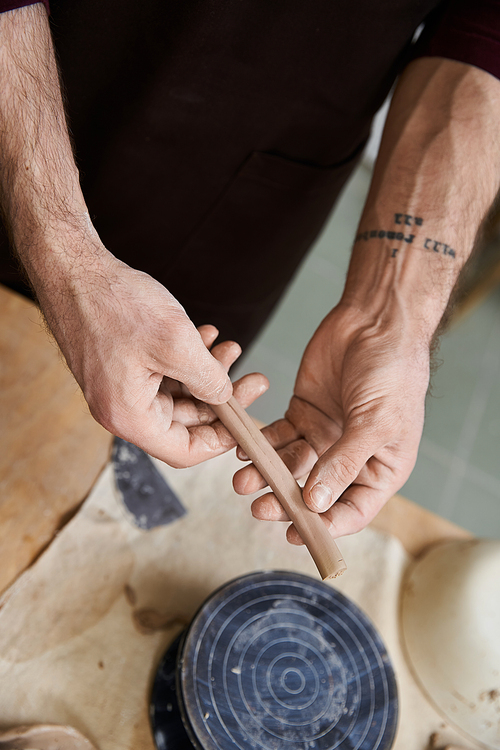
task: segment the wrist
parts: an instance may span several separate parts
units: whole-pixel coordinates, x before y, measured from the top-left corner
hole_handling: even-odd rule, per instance
[[[416,213],[378,212],[363,217],[356,236],[348,274],[342,299],[342,303],[369,317],[382,321],[392,315],[421,340],[430,342],[439,326],[460,273],[466,254],[448,238],[448,243],[443,236],[451,234],[441,229],[439,222],[427,221]]]
[[[372,287],[367,294],[363,294],[361,289],[351,290],[347,285],[338,307],[343,313],[344,326],[348,337],[351,330],[354,337],[362,330],[369,336],[375,336],[379,341],[379,345],[383,347],[384,341],[391,342],[398,341],[406,348],[411,349],[415,357],[422,361],[427,359],[444,311],[429,311],[423,302],[416,304],[414,298],[409,300],[396,285],[378,286]]]
[[[85,210],[78,213],[74,213],[63,221],[52,221],[44,227],[31,227],[30,232],[24,228],[14,236],[16,251],[32,285],[40,303],[43,308],[43,299],[58,291],[73,295],[79,290],[93,286],[95,278],[109,278],[112,262],[116,260],[103,245]]]

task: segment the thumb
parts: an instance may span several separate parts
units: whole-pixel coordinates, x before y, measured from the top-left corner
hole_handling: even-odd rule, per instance
[[[368,448],[365,434],[363,444],[360,440],[356,430],[345,434],[327,451],[322,455],[313,468],[304,487],[303,494],[304,500],[311,509],[317,512],[325,512],[357,478],[362,469],[376,450],[372,447]]]
[[[188,339],[188,346],[184,349],[184,353],[179,363],[175,377],[183,383],[194,397],[209,404],[218,404],[227,402],[232,395],[233,387],[225,367],[210,353],[198,331],[193,326]]]

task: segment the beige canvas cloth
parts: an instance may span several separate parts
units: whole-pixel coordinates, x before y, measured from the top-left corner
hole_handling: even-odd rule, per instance
[[[168,645],[193,616],[200,604],[220,585],[240,575],[267,569],[295,571],[318,577],[306,549],[289,546],[284,537],[284,525],[254,521],[249,511],[250,501],[234,494],[230,479],[240,464],[232,453],[190,470],[175,470],[155,462],[188,511],[186,515],[169,525],[145,531],[132,524],[115,487],[112,466],[107,467],[83,506],[34,565],[0,599],[0,727],[42,723],[71,725],[102,750],[154,750],[149,722],[148,701],[156,666]],[[400,720],[395,750],[426,750],[430,735],[437,731],[443,743],[463,744],[428,704],[413,681],[404,662],[398,639],[398,604],[401,581],[409,559],[398,540],[369,529],[339,542],[349,570],[333,584],[363,609],[381,633],[395,668],[400,698]]]

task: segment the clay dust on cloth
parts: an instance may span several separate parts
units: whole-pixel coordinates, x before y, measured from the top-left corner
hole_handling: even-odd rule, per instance
[[[259,570],[291,570],[317,578],[317,571],[305,548],[293,547],[285,541],[285,525],[255,521],[250,512],[250,499],[235,495],[230,479],[240,464],[233,452],[191,469],[176,470],[154,460],[154,467],[168,483],[183,508],[167,523],[149,529],[136,523],[117,486],[112,464],[107,466],[83,506],[31,568],[22,575],[0,600],[0,728],[39,723],[70,725],[80,732],[101,750],[155,750],[149,723],[149,697],[155,670],[165,649],[191,620],[200,605],[217,587],[239,576]],[[443,730],[443,722],[426,701],[409,674],[400,649],[398,631],[398,604],[401,581],[409,559],[399,541],[369,528],[356,535],[341,540],[340,545],[348,565],[347,573],[330,584],[354,601],[368,615],[383,638],[396,673],[400,705],[399,728],[394,747],[398,750],[426,750],[430,733],[441,731],[444,743],[458,741],[452,730]]]

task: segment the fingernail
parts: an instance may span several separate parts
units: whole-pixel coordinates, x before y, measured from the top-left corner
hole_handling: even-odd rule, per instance
[[[328,509],[332,503],[332,494],[329,488],[322,484],[319,482],[314,485],[309,494],[316,508],[320,513]]]

